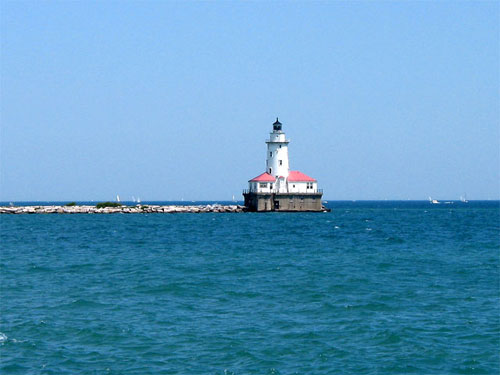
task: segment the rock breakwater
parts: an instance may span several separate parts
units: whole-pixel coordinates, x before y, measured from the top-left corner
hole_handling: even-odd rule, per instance
[[[169,205],[148,205],[126,206],[98,208],[94,206],[86,205],[64,206],[13,206],[0,206],[0,214],[113,214],[152,213],[237,213],[245,211],[245,207],[238,205],[224,205],[215,204],[211,205],[193,205],[189,206]]]

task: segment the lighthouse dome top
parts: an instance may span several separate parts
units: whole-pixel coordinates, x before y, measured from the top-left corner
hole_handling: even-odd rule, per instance
[[[279,121],[277,116],[275,123],[274,121],[273,126],[273,130],[276,131],[281,131],[282,129],[282,123],[280,122]]]

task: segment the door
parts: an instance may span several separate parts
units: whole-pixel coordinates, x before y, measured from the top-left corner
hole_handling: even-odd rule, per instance
[[[279,177],[277,181],[277,189],[275,189],[279,192],[286,192],[286,185],[285,178],[283,177]]]

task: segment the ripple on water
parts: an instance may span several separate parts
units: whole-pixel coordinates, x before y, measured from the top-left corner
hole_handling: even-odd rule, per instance
[[[332,374],[396,374],[499,373],[498,338],[500,331],[498,232],[500,218],[496,209],[454,208],[452,221],[448,211],[426,207],[408,209],[403,203],[383,208],[351,203],[326,214],[213,215],[15,216],[3,220],[0,271],[2,302],[0,318],[1,374],[47,373],[174,374]]]
[[[58,309],[73,310],[98,309],[101,309],[106,307],[110,304],[100,303],[96,301],[85,299],[74,299],[70,302],[66,303],[55,306],[54,308]]]

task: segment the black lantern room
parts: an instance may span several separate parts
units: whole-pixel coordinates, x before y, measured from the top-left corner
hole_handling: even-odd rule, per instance
[[[277,116],[275,123],[274,121],[273,126],[273,130],[276,131],[281,131],[282,129],[282,125],[279,121]]]

